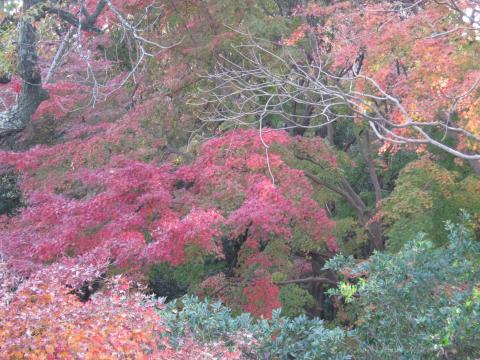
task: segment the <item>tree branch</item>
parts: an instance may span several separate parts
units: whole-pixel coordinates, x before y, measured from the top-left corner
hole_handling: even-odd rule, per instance
[[[297,284],[302,283],[308,283],[317,282],[324,283],[332,285],[337,285],[337,282],[325,277],[309,277],[307,278],[297,279],[281,281],[273,282],[274,284],[279,285]]]
[[[326,127],[339,120],[355,121],[359,119],[371,127],[376,137],[384,141],[399,144],[430,144],[455,156],[468,160],[480,160],[480,154],[459,150],[442,139],[432,135],[438,132],[456,134],[470,141],[480,143],[480,137],[469,129],[453,126],[447,121],[414,121],[400,99],[388,93],[374,78],[361,74],[351,72],[336,74],[329,70],[328,61],[323,62],[319,55],[312,62],[305,53],[303,59],[285,47],[278,52],[271,50],[279,46],[263,39],[261,43],[248,34],[241,34],[248,37],[247,43],[233,46],[233,51],[239,59],[232,60],[224,56],[218,65],[216,73],[207,76],[213,85],[198,105],[212,104],[214,109],[203,120],[209,122],[232,122],[241,126],[259,126],[260,115],[264,114],[274,115],[282,119],[286,124],[283,129],[298,128],[304,130]],[[298,114],[298,106],[315,108],[314,114]],[[358,83],[367,83],[368,91],[359,91]],[[394,110],[400,114],[401,121],[391,119]],[[480,81],[475,83],[470,92],[478,88]],[[339,107],[347,108],[348,111],[337,112]],[[410,132],[401,132],[397,130],[409,128]]]

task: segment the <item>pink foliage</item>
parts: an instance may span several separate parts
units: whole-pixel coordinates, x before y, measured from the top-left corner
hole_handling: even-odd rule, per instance
[[[224,219],[219,213],[214,210],[206,210],[193,209],[187,216],[169,224],[161,224],[155,229],[153,233],[159,240],[155,242],[150,246],[145,249],[145,256],[154,262],[160,259],[166,260],[170,262],[174,265],[178,265],[185,260],[185,247],[195,245],[211,254],[221,258],[222,250],[221,246],[214,240],[221,234],[218,225]]]
[[[138,124],[138,117],[127,116],[121,120],[108,126],[92,127],[99,130],[86,140],[75,139],[50,147],[36,147],[24,153],[0,153],[0,159],[22,173],[22,185],[28,206],[15,217],[1,219],[0,251],[17,271],[27,275],[42,269],[45,264],[56,262],[63,264],[89,264],[95,267],[103,267],[113,264],[124,270],[140,270],[151,264],[167,261],[176,266],[188,260],[186,249],[192,247],[201,250],[202,254],[220,258],[224,257],[221,239],[233,241],[244,236],[246,258],[238,266],[258,269],[252,280],[254,284],[264,282],[269,273],[284,266],[281,262],[262,252],[262,248],[276,238],[285,244],[278,248],[287,258],[292,255],[293,229],[311,240],[309,247],[304,249],[305,253],[325,248],[336,252],[337,246],[332,235],[333,222],[313,199],[313,188],[301,171],[293,169],[284,162],[281,152],[276,152],[276,146],[289,147],[299,141],[280,131],[268,131],[263,134],[263,141],[255,130],[236,130],[206,142],[194,163],[176,168],[172,165],[140,161],[147,147],[154,143]],[[268,314],[275,303],[276,287],[271,288],[269,302],[256,309],[254,313]],[[128,143],[136,144],[141,133],[143,146],[131,148],[127,158]],[[247,285],[246,292],[249,297],[258,286]],[[105,151],[107,144],[117,149],[117,154]],[[267,161],[264,143],[270,147]]]

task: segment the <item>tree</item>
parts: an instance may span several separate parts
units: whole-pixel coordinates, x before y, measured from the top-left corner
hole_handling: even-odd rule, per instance
[[[480,209],[480,182],[478,176],[471,174],[462,174],[461,168],[448,169],[445,164],[437,163],[425,156],[418,160],[411,162],[402,169],[393,192],[381,202],[377,216],[381,217],[388,237],[387,248],[391,251],[399,251],[404,244],[406,235],[412,238],[420,231],[428,233],[435,245],[443,244],[448,240],[442,224],[455,214],[460,214],[462,210],[472,214],[472,221],[478,229],[480,224],[478,209]]]
[[[472,161],[480,159],[477,153],[479,140],[477,107],[479,79],[474,60],[478,43],[469,38],[477,33],[475,29],[465,36],[459,31],[464,23],[464,11],[452,11],[451,3],[439,4],[430,0],[417,6],[369,3],[361,6],[348,2],[324,6],[312,3],[296,14],[317,19],[314,25],[304,23],[285,40],[280,50],[276,50],[277,44],[261,41],[246,33],[247,43],[233,47],[233,51],[238,53],[240,61],[236,62],[226,56],[218,63],[218,71],[210,76],[212,88],[204,102],[215,104],[216,110],[206,116],[206,121],[227,122],[262,127],[275,117],[282,120],[282,129],[301,128],[306,129],[324,127],[338,121],[364,122],[379,139],[396,144],[429,145],[440,148],[455,156]],[[312,48],[311,53],[296,45],[307,41]],[[474,8],[475,4],[466,2],[458,9]],[[431,19],[438,19],[434,27],[430,27]]]
[[[409,4],[369,3],[362,5],[346,2],[324,6],[310,1],[294,11],[301,24],[282,41],[265,40],[243,31],[244,43],[234,45],[231,51],[223,53],[215,72],[208,77],[211,87],[207,87],[199,103],[207,106],[203,119],[208,124],[217,123],[224,127],[234,126],[273,127],[303,136],[320,136],[330,143],[338,158],[347,155],[352,162],[343,164],[343,172],[336,172],[334,177],[329,175],[330,168],[310,154],[296,154],[310,179],[315,183],[328,188],[335,194],[329,200],[334,210],[339,198],[353,209],[355,219],[365,231],[369,243],[364,253],[383,249],[386,238],[378,212],[383,198],[393,189],[394,184],[385,185],[382,178],[389,175],[388,165],[400,150],[421,152],[443,150],[454,156],[466,159],[478,174],[478,116],[474,115],[478,98],[478,74],[474,60],[478,43],[472,40],[476,33],[474,19],[469,33],[461,34],[469,4],[463,3],[455,8],[451,3],[425,2],[410,9]],[[358,177],[349,178],[351,164],[360,164],[368,175],[368,183],[358,187]],[[431,88],[423,77],[435,84],[444,79],[446,88]],[[439,19],[434,28],[430,28],[431,18]],[[440,32],[441,27],[452,31]]]
[[[154,7],[152,2],[139,1],[117,2],[108,0],[72,2],[51,2],[40,0],[23,0],[20,14],[10,20],[18,23],[17,60],[18,74],[21,79],[21,90],[15,103],[0,114],[0,136],[2,137],[24,130],[40,105],[50,97],[48,89],[52,89],[65,87],[65,83],[55,83],[55,76],[67,58],[71,61],[76,57],[78,67],[69,69],[73,78],[74,86],[81,85],[85,91],[90,91],[91,100],[93,104],[126,83],[136,72],[146,57],[153,57],[158,51],[166,48],[154,40],[145,38],[144,32],[148,26],[149,17],[153,16],[149,10]],[[98,71],[103,69],[98,67],[102,60],[98,38],[116,32],[122,32],[124,36],[123,40],[129,49],[129,69],[119,78],[99,76]],[[59,45],[53,52],[38,42],[35,26],[40,22],[50,27],[53,38],[58,37]],[[146,5],[146,12],[135,19],[130,19],[122,11],[140,5]],[[39,61],[39,51],[46,55]],[[103,61],[112,62],[107,56]],[[54,106],[60,105],[52,100]]]
[[[159,166],[105,153],[106,136],[101,134],[84,141],[73,142],[68,149],[62,144],[55,148],[33,149],[27,153],[5,153],[1,160],[32,176],[22,183],[28,206],[16,216],[3,218],[0,239],[0,251],[18,271],[29,274],[40,269],[47,263],[73,259],[77,262],[113,266],[130,271],[138,271],[154,264],[168,262],[172,265],[201,262],[208,256],[227,260],[230,270],[226,273],[230,291],[224,293],[226,299],[239,291],[245,296],[244,306],[252,307],[250,300],[269,283],[273,289],[252,310],[256,314],[270,315],[272,308],[280,306],[277,286],[271,282],[272,274],[276,272],[291,276],[303,275],[291,271],[294,256],[315,262],[317,253],[334,253],[338,248],[332,233],[334,223],[313,197],[313,190],[303,173],[288,166],[282,159],[281,152],[274,151],[274,147],[290,146],[296,141],[283,132],[267,132],[261,135],[252,130],[231,132],[206,142],[194,163],[177,167],[170,165]],[[121,152],[129,142],[138,140],[139,133],[131,133],[125,124],[117,123],[122,132],[111,134],[114,146],[119,143]],[[36,179],[35,175],[45,170],[52,173],[59,171],[61,176]],[[65,162],[70,164],[68,172],[62,174]],[[86,161],[99,162],[102,167],[93,166]],[[148,138],[142,139],[142,145],[149,147]],[[273,147],[266,155],[265,146]],[[141,148],[138,154],[146,156]]]

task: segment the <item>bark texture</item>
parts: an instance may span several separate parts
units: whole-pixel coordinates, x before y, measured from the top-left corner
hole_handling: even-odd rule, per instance
[[[40,70],[38,66],[38,59],[36,49],[36,30],[24,14],[19,23],[19,36],[17,44],[18,68],[18,73],[22,80],[22,90],[17,104],[6,111],[0,113],[0,137],[4,137],[23,130],[27,126],[38,107],[44,100],[48,99],[48,92],[42,88],[42,82]],[[23,8],[24,12],[32,6],[32,2],[28,0],[23,1]]]

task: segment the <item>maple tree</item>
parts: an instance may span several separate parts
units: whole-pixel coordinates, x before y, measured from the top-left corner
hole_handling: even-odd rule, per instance
[[[43,89],[48,90],[49,99],[41,102],[35,111],[32,131],[21,134],[43,144],[23,152],[2,152],[2,162],[17,174],[27,207],[16,216],[2,219],[2,252],[19,273],[29,275],[39,270],[46,264],[72,257],[83,263],[104,264],[111,262],[125,270],[139,271],[155,263],[167,261],[176,266],[187,261],[187,253],[197,246],[201,253],[223,257],[219,237],[241,238],[246,231],[258,232],[249,244],[251,248],[264,246],[275,234],[281,235],[285,244],[290,242],[290,221],[295,221],[298,229],[305,226],[316,244],[311,247],[318,250],[326,240],[332,250],[336,248],[330,232],[333,224],[327,220],[322,209],[304,196],[297,204],[285,198],[281,204],[273,204],[269,196],[283,197],[270,183],[270,176],[262,176],[264,149],[259,143],[238,143],[239,147],[254,146],[259,157],[245,169],[253,173],[237,191],[252,197],[238,212],[230,214],[221,206],[234,210],[230,204],[207,204],[208,193],[188,193],[179,198],[178,183],[189,181],[180,177],[189,173],[198,176],[209,163],[201,163],[175,171],[174,166],[153,164],[161,157],[172,152],[184,155],[167,145],[161,133],[152,133],[148,127],[155,124],[159,101],[171,109],[173,97],[186,98],[181,89],[195,83],[196,77],[178,79],[177,70],[185,70],[185,63],[170,65],[175,59],[203,61],[205,42],[196,44],[195,29],[206,25],[202,20],[214,11],[225,11],[223,6],[211,8],[188,2],[165,8],[167,16],[155,27],[170,36],[169,42],[182,45],[175,48],[168,48],[148,60],[150,66],[162,65],[164,70],[147,78],[131,72],[140,63],[146,44],[153,45],[129,26],[121,12],[136,8],[133,3],[86,2],[84,12],[73,3],[65,3],[66,8],[33,6],[32,10],[24,6],[26,16],[37,10],[41,20],[45,14],[56,15],[71,27],[64,35],[56,53],[47,53],[39,44],[37,49],[42,56],[64,57],[62,62],[40,70],[44,77]],[[80,82],[85,62],[76,52],[90,45],[92,52],[109,51],[116,36],[115,26],[142,43],[135,45],[141,56],[129,61],[130,70],[122,72],[118,65],[103,85],[95,82],[99,75],[115,64],[108,56],[92,56],[87,64],[91,83]],[[13,76],[4,88],[7,106],[16,106],[24,90],[21,78]],[[259,263],[265,268],[252,278],[246,277],[241,288],[257,277],[268,280],[274,268],[259,255]],[[234,228],[232,224],[250,210],[259,211],[262,206],[270,207],[252,220],[253,224],[243,223]],[[45,119],[52,118],[63,120],[54,126],[53,134],[46,133],[48,144],[37,136],[44,131]],[[208,49],[215,50],[231,33],[212,34]],[[67,12],[89,13],[98,18],[85,18],[88,24],[77,23]],[[311,207],[312,220],[310,224],[302,218],[300,207]],[[255,191],[265,191],[265,201],[256,203],[253,199]],[[72,111],[75,107],[81,109],[91,101],[95,101],[95,110]],[[249,189],[246,182],[254,179],[263,180],[255,189]],[[273,307],[259,305],[257,311],[268,316]],[[124,85],[104,102],[98,101],[120,85]],[[285,217],[281,224],[267,223],[278,215]],[[84,43],[77,39],[77,31],[92,26],[91,32],[78,33]],[[168,16],[186,17],[172,25]],[[274,307],[279,306],[278,295],[272,293]],[[225,172],[232,170],[227,166],[217,175],[228,176]],[[65,81],[68,72],[74,75],[74,81]],[[318,229],[313,229],[313,220],[318,220],[321,225]],[[136,77],[132,91],[127,80]],[[294,188],[292,183],[285,191],[293,194]],[[157,86],[167,91],[167,95],[158,93]],[[59,133],[63,140],[51,140]],[[310,188],[303,178],[304,190]],[[256,136],[249,132],[239,136]],[[290,252],[289,247],[285,246],[286,257]],[[207,156],[196,160],[207,162]],[[206,23],[216,31],[215,24]],[[293,173],[296,179],[304,175]],[[114,108],[122,103],[130,105]],[[283,134],[283,143],[289,142]],[[234,181],[230,176],[224,182]],[[103,31],[106,25],[112,29]]]
[[[292,255],[308,256],[315,263],[317,253],[334,253],[338,248],[332,233],[334,224],[316,201],[312,199],[314,192],[303,172],[289,167],[274,150],[275,146],[293,146],[297,140],[289,138],[285,132],[267,131],[260,137],[254,130],[242,131],[233,131],[222,137],[208,141],[204,146],[193,166],[180,168],[179,172],[185,176],[184,181],[191,184],[191,191],[196,194],[199,202],[213,202],[225,217],[226,234],[238,249],[238,255],[233,256],[234,265],[239,268],[235,271],[242,279],[254,279],[253,288],[262,288],[272,273],[291,273]],[[278,292],[273,285],[271,290],[264,294],[254,292],[268,310],[260,310],[264,314],[268,315],[278,302]],[[252,290],[245,289],[244,294],[248,300],[246,306],[252,309]],[[265,145],[269,147],[267,156]],[[317,146],[316,150],[321,151],[321,147]]]
[[[266,39],[244,31],[244,43],[234,45],[231,53],[223,54],[215,73],[210,74],[211,85],[198,103],[211,106],[203,116],[208,123],[220,123],[225,127],[238,125],[259,127],[268,126],[287,130],[293,134],[324,137],[341,157],[346,151],[354,162],[362,161],[375,197],[371,200],[362,197],[362,189],[357,189],[343,173],[333,178],[327,172],[328,166],[318,166],[318,161],[310,156],[301,155],[309,177],[313,182],[330,189],[354,210],[356,220],[367,234],[370,250],[383,249],[386,238],[380,218],[376,215],[383,199],[392,189],[386,189],[382,181],[386,163],[400,150],[427,153],[438,148],[467,161],[475,172],[479,174],[478,147],[478,118],[472,115],[477,107],[479,78],[476,62],[478,22],[475,2],[448,2],[423,1],[419,4],[395,4],[376,2],[358,4],[347,1],[328,3],[308,2],[292,11],[301,23],[282,40]]]
[[[465,25],[465,11],[476,8],[475,1],[458,3],[459,10],[455,12],[449,2],[442,4],[432,1],[425,1],[413,6],[374,2],[356,5],[352,2],[336,2],[326,6],[314,3],[296,10],[297,15],[312,20],[303,23],[282,43],[283,47],[278,51],[275,43],[258,40],[252,35],[247,36],[246,43],[233,47],[244,58],[238,63],[226,56],[218,71],[210,76],[213,85],[212,96],[202,101],[216,104],[217,109],[206,117],[211,121],[229,121],[261,127],[275,116],[283,128],[312,128],[327,127],[337,121],[365,122],[379,139],[398,145],[411,144],[418,146],[433,145],[461,158],[476,161],[480,158],[477,153],[479,140],[477,108],[479,78],[475,60],[479,42],[474,40],[478,30]],[[448,145],[449,138],[456,140],[457,146]]]
[[[16,216],[2,219],[1,251],[18,271],[28,274],[41,269],[45,263],[73,258],[80,262],[100,265],[112,262],[121,269],[138,270],[151,264],[167,261],[174,266],[189,261],[188,249],[197,248],[194,257],[210,255],[221,258],[225,256],[223,249],[225,242],[233,242],[238,248],[232,264],[245,286],[252,282],[253,289],[262,288],[273,272],[288,270],[291,254],[307,254],[326,250],[334,252],[338,249],[332,234],[334,224],[326,215],[325,211],[312,199],[313,190],[303,172],[291,168],[283,162],[280,154],[270,151],[267,159],[262,141],[270,146],[289,145],[294,142],[286,133],[266,132],[261,139],[255,131],[234,131],[205,143],[195,161],[190,165],[175,167],[171,165],[159,166],[113,155],[99,164],[81,163],[86,154],[90,161],[103,154],[103,147],[97,155],[92,147],[99,139],[95,137],[83,144],[92,150],[86,153],[83,146],[75,145],[69,152],[58,153],[54,148],[34,149],[26,153],[4,153],[1,160],[32,176],[26,178],[22,184],[28,206]],[[71,170],[56,179],[38,179],[35,174],[45,169],[55,174],[54,167],[62,171],[66,159]],[[279,306],[278,291],[272,284],[271,305],[265,303],[256,310],[265,315],[271,314],[271,309]],[[252,291],[245,289],[246,307],[252,306]]]
[[[207,345],[200,344],[191,338],[185,337],[181,348],[174,348],[163,335],[169,331],[156,309],[165,305],[135,290],[131,281],[121,277],[110,278],[103,288],[102,293],[98,293],[87,302],[82,302],[73,292],[79,281],[78,273],[94,275],[97,270],[80,266],[52,265],[37,273],[27,281],[19,284],[17,289],[8,299],[9,303],[6,307],[4,303],[8,294],[3,287],[15,280],[2,272],[2,304],[0,305],[1,321],[0,340],[2,344],[0,354],[3,358],[42,359],[58,358],[68,359],[81,357],[85,359],[112,359],[128,357],[139,359],[183,359],[187,358],[198,359],[208,356],[217,356],[227,359],[239,359],[239,353],[228,349],[225,345],[212,343]]]

